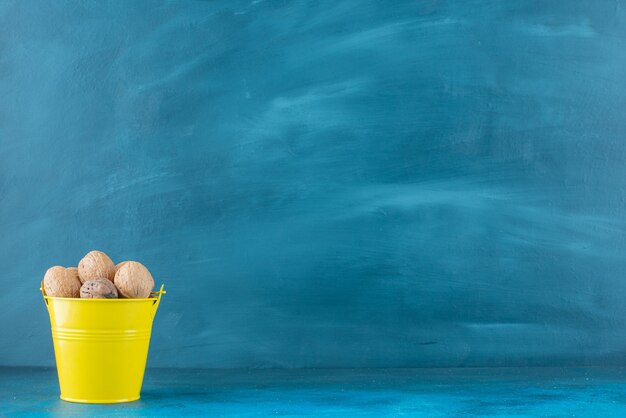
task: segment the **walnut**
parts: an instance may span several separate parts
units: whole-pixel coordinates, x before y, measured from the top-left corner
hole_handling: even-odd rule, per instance
[[[150,294],[154,287],[154,281],[148,269],[140,263],[133,261],[128,261],[119,268],[115,275],[114,282],[120,293],[123,297],[132,298],[146,298],[150,296]]]
[[[75,270],[71,268],[67,269],[61,266],[54,266],[47,270],[43,280],[44,289],[47,296],[60,297],[76,298],[80,296],[81,283]]]
[[[113,281],[115,274],[115,266],[111,259],[104,253],[99,251],[91,251],[81,259],[78,265],[78,271],[80,280],[83,284],[86,281],[101,278],[105,278]]]
[[[110,280],[102,278],[97,278],[99,279],[89,280],[84,283],[80,289],[80,298],[118,298],[118,292],[114,284]]]

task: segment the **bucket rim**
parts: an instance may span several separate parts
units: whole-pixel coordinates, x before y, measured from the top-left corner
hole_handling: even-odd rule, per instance
[[[164,284],[162,284],[159,290],[151,292],[149,297],[145,298],[113,298],[109,299],[105,298],[81,298],[59,297],[50,296],[46,295],[42,280],[40,290],[45,301],[46,300],[52,300],[69,301],[91,303],[119,303],[142,302],[150,301],[151,302],[159,301],[163,294],[167,293],[164,289]]]

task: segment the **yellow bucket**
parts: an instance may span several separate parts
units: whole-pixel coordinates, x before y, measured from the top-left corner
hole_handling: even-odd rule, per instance
[[[50,297],[41,290],[49,313],[61,395],[61,400],[83,403],[114,403],[135,401],[139,399],[146,363],[153,320],[162,296],[165,292],[162,285],[158,292],[154,292],[150,298],[140,299],[89,299]]]

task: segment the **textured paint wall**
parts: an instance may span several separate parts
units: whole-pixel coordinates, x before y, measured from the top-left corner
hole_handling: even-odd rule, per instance
[[[150,359],[151,366],[262,367],[541,365],[622,363],[626,352],[626,200],[626,4],[622,1],[307,1],[55,2],[0,0],[0,285],[0,365],[53,365],[48,319],[37,286],[47,267],[55,264],[72,265],[89,249],[102,249],[118,261],[128,257],[146,263],[169,291],[157,318]]]

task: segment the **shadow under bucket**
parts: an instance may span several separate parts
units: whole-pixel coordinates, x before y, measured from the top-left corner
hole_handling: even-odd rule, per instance
[[[153,320],[164,292],[163,284],[158,292],[153,292],[150,298],[138,299],[87,299],[52,297],[45,294],[42,283],[42,292],[49,314],[61,396],[61,400],[83,403],[115,403],[135,401],[139,399],[146,363]]]

